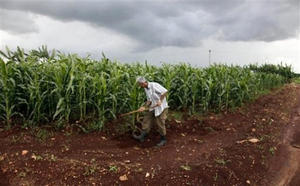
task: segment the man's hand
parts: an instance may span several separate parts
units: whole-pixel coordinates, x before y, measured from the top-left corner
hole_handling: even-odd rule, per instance
[[[142,112],[146,110],[146,107],[142,106],[137,110],[140,112]]]
[[[145,104],[146,106],[150,106],[151,105],[151,101],[147,101]]]
[[[156,107],[161,106],[161,104],[162,104],[160,100],[158,100],[156,104],[157,105],[155,105],[150,108],[154,109]]]

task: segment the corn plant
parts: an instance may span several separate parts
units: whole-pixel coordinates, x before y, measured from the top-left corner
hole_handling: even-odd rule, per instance
[[[75,75],[74,75],[77,82],[76,85],[76,92],[75,90],[76,95],[74,96],[79,100],[75,100],[78,104],[80,112],[80,120],[82,120],[86,117],[87,113],[87,107],[90,102],[88,93],[90,86],[89,81],[90,83],[91,77],[88,73],[87,74],[89,66],[92,64],[88,62],[88,60],[89,59],[85,59],[87,60],[87,62],[86,62],[79,58],[76,58],[77,64],[76,63]]]
[[[14,101],[16,95],[15,91],[16,85],[15,81],[13,78],[13,65],[10,65],[14,62],[8,61],[10,62],[6,63],[0,58],[0,91],[1,89],[0,96],[1,99],[0,104],[0,112],[1,110],[0,118],[4,120],[9,128],[11,125],[11,118],[15,115],[16,115],[15,109],[16,105]]]
[[[174,82],[173,81],[176,76],[176,72],[174,66],[173,66],[169,64],[163,64],[162,68],[159,69],[159,77],[161,77],[156,79],[158,79],[157,81],[163,85],[168,91],[167,98],[171,105],[173,100],[172,99],[168,99],[170,97],[170,95],[174,94],[174,90],[172,88]]]
[[[28,120],[30,120],[34,122],[39,122],[43,119],[45,118],[44,115],[42,108],[45,99],[48,92],[47,90],[43,90],[43,84],[45,80],[45,77],[43,76],[43,72],[40,72],[41,69],[39,63],[37,66],[30,66],[30,68],[28,68],[28,72],[25,72],[23,78],[26,79],[26,83],[23,87],[23,92],[29,97],[26,99],[22,98],[23,103],[27,105],[27,112],[26,116]],[[28,64],[23,64],[26,65]]]
[[[55,51],[49,52],[46,46],[36,50],[32,50],[27,53],[22,49],[18,47],[16,51],[12,51],[7,48],[6,52],[0,51],[0,70],[0,121],[11,125],[13,116],[19,115],[25,120],[24,124],[29,122],[34,125],[47,121],[56,121],[60,124],[71,123],[75,120],[85,120],[93,118],[92,124],[86,128],[90,130],[100,129],[110,120],[115,119],[118,114],[138,109],[146,99],[144,90],[139,87],[135,81],[137,76],[145,76],[147,80],[161,83],[168,91],[167,99],[171,109],[187,111],[192,114],[196,112],[205,113],[209,111],[217,112],[239,106],[246,102],[254,99],[264,91],[283,85],[293,74],[290,66],[274,65],[252,65],[243,67],[222,65],[212,65],[207,68],[197,68],[185,63],[175,65],[164,64],[160,67],[150,65],[146,62],[142,63],[123,64],[108,59],[104,54],[102,60],[93,60],[88,57],[82,58],[76,55],[67,55]],[[138,115],[134,115],[131,119],[132,128]]]
[[[74,88],[73,81],[75,77],[74,76],[74,65],[75,65],[73,56],[69,56],[68,59],[64,59],[59,61],[59,68],[55,69],[54,75],[54,79],[55,89],[51,92],[56,94],[57,102],[55,114],[53,115],[53,119],[59,117],[59,120],[65,119],[67,122],[69,121],[72,107],[71,102],[71,97],[74,92]]]

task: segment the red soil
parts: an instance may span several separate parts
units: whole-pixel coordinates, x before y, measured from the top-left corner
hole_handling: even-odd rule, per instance
[[[298,149],[290,146],[300,144],[300,122],[299,117],[300,109],[300,85],[290,84],[267,95],[262,96],[254,102],[247,104],[233,112],[226,112],[218,114],[213,114],[206,117],[186,117],[179,121],[172,117],[175,113],[171,112],[167,124],[167,145],[157,149],[155,145],[160,139],[155,129],[144,143],[140,143],[131,138],[130,134],[117,135],[114,129],[121,123],[108,126],[110,132],[97,132],[85,134],[76,131],[60,132],[48,131],[48,138],[42,141],[37,138],[38,135],[31,130],[21,129],[16,127],[10,130],[0,129],[0,185],[120,185],[248,185],[258,185],[281,184],[300,185],[300,179],[294,175],[300,174]],[[246,139],[256,138],[260,141],[253,144]],[[284,166],[287,162],[292,163],[297,166]]]

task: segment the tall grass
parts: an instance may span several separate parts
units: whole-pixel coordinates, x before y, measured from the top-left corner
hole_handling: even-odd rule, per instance
[[[145,100],[145,95],[143,91],[135,82],[136,76],[140,75],[145,76],[148,80],[159,82],[169,90],[168,101],[172,109],[183,110],[192,113],[199,112],[204,113],[208,111],[219,111],[242,105],[246,101],[251,100],[264,91],[284,84],[288,79],[281,73],[271,73],[257,70],[253,72],[254,66],[244,68],[237,66],[215,65],[203,69],[193,67],[187,64],[181,64],[175,65],[165,64],[161,67],[137,63],[129,65],[111,61],[103,55],[102,59],[98,61],[87,58],[81,58],[76,55],[65,55],[55,51],[49,52],[45,46],[36,50],[32,50],[27,54],[19,48],[14,52],[9,50],[0,52],[1,56],[0,61],[0,119],[10,127],[13,118],[22,118],[33,125],[37,125],[46,122],[57,122],[62,126],[66,123],[91,118],[96,122],[95,129],[100,129],[107,121],[115,118],[118,114],[137,109]],[[286,69],[286,74],[292,73],[290,69]]]

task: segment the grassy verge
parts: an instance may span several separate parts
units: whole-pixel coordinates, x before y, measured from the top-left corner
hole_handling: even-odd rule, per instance
[[[292,82],[299,84],[300,84],[300,77],[296,77],[298,78],[294,78]]]

